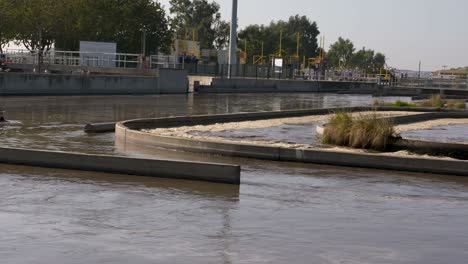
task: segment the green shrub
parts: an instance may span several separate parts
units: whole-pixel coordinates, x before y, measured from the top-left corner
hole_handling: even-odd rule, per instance
[[[410,103],[401,101],[402,100],[398,100],[393,104],[392,105],[392,106],[397,107],[415,107],[418,105]]]

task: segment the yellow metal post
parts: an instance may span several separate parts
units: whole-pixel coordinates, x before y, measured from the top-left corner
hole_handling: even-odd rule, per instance
[[[193,56],[197,55],[194,53],[196,52],[195,49],[195,28],[192,28],[192,53],[191,51],[192,55]]]
[[[296,34],[297,42],[296,57],[299,58],[300,41],[300,34],[298,31]]]
[[[282,56],[282,40],[283,30],[281,30],[280,33],[280,48],[278,54],[281,59]]]

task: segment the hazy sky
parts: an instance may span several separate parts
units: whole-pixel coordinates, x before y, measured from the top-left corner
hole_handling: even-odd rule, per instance
[[[450,67],[468,66],[468,0],[239,0],[239,24],[241,28],[253,23],[258,24],[267,24],[272,20],[286,19],[290,16],[295,14],[306,15],[309,19],[318,23],[319,29],[326,38],[327,47],[340,36],[351,39],[357,48],[365,47],[381,51],[389,58],[388,65],[402,69],[417,69],[419,60],[421,60],[423,70],[434,70],[446,65]],[[225,20],[230,19],[232,0],[217,0],[221,7],[221,12]],[[169,0],[158,0],[167,7]]]

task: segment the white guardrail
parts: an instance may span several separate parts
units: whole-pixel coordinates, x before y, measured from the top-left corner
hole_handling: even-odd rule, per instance
[[[129,68],[138,68],[142,65],[152,68],[164,67],[165,68],[177,68],[177,63],[174,56],[160,55],[154,55],[143,58],[142,54],[118,53],[85,52],[73,51],[50,51],[42,53],[42,64],[49,65],[82,66],[94,67]],[[7,59],[10,63],[23,64],[37,64],[39,57],[39,53],[22,50],[7,50],[6,55]]]

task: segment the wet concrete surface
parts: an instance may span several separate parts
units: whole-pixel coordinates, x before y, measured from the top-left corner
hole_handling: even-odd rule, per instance
[[[439,142],[449,143],[453,143],[468,144],[468,124],[455,124],[457,125],[437,126],[430,129],[406,131],[400,134],[405,138],[421,140]]]
[[[128,155],[234,163],[243,165],[243,181],[240,187],[206,183],[170,180],[4,165],[0,165],[0,263],[61,263],[310,263],[465,263],[468,258],[468,233],[464,231],[468,222],[468,182],[467,178],[300,164],[283,163],[202,155],[159,150],[134,153],[128,148]],[[338,95],[327,96],[307,94],[288,95],[234,95],[135,97],[62,97],[0,98],[0,106],[6,110],[8,119],[21,121],[20,125],[0,128],[0,135],[4,146],[76,151],[91,153],[118,153],[123,150],[114,147],[112,134],[88,135],[81,132],[83,123],[115,121],[134,118],[255,111],[265,111],[319,107],[365,105],[372,101],[371,97]]]

